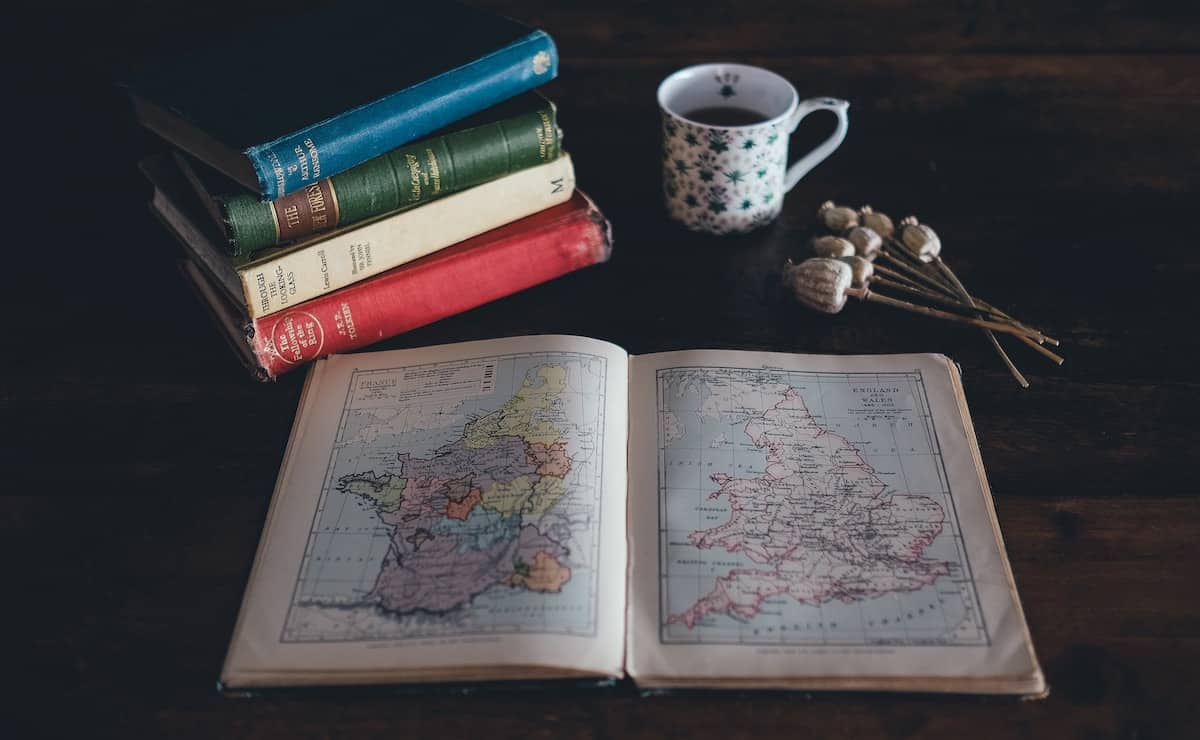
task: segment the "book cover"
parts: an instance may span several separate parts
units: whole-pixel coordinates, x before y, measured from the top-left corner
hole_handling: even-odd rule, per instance
[[[236,268],[240,278],[245,305],[251,317],[266,316],[378,274],[464,240],[568,200],[576,187],[571,156],[564,154],[552,162],[526,169],[411,209],[383,217],[280,250],[267,252],[261,258]]]
[[[552,79],[557,74],[557,52],[549,35],[517,21],[452,2],[412,4],[372,0],[354,0],[307,13],[291,14],[264,28],[245,29],[208,48],[192,51],[126,75],[121,84],[133,97],[136,112],[143,125],[270,200],[334,175],[455,121]]]
[[[220,294],[208,273],[194,261],[184,265],[184,272],[222,326],[224,332],[236,345],[244,363],[263,381],[328,355],[348,352],[512,294],[582,268],[606,261],[611,253],[611,227],[586,195],[576,191],[571,200],[359,283],[312,300],[284,312],[260,319],[249,319]],[[165,211],[159,215],[180,240],[187,238]],[[162,210],[157,202],[151,208]]]
[[[264,202],[244,192],[217,196],[233,257],[246,258],[261,250],[421,204],[519,170],[551,161],[561,155],[561,137],[554,104],[535,92],[528,92],[432,135],[389,152],[274,201]]]

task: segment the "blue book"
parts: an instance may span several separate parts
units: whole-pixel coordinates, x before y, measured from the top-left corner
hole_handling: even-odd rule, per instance
[[[290,15],[271,25],[147,67],[123,80],[140,122],[166,140],[271,200],[336,174],[547,81],[557,74],[558,59],[555,45],[547,33],[490,12],[444,1],[413,4],[384,0],[354,0],[305,14]]]

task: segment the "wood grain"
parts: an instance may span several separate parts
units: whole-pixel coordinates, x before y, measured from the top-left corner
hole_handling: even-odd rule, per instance
[[[1194,736],[1193,702],[1200,693],[1200,510],[1194,461],[1200,407],[1193,288],[1200,270],[1192,224],[1200,165],[1200,12],[1190,5],[1155,2],[787,2],[772,0],[693,4],[624,0],[589,5],[488,1],[479,3],[541,24],[555,37],[562,55],[562,75],[550,86],[581,181],[615,223],[613,261],[380,344],[392,348],[534,332],[576,333],[612,340],[637,353],[700,346],[804,352],[944,352],[960,362],[1003,532],[1052,696],[1040,702],[950,697],[770,693],[639,696],[630,687],[477,693],[316,692],[246,701],[221,699],[214,688],[299,394],[300,374],[263,387],[249,382],[175,271],[176,247],[149,216],[134,161],[158,144],[138,131],[108,79],[119,66],[180,45],[205,42],[235,19],[263,18],[296,2],[44,5],[49,35],[14,80],[38,123],[30,141],[8,151],[12,170],[30,192],[60,192],[62,199],[30,203],[26,229],[13,228],[4,257],[5,350],[0,361],[0,554],[6,567],[4,615],[10,736],[305,738],[916,737],[1180,738]],[[852,100],[850,134],[844,147],[794,189],[777,224],[750,236],[722,240],[686,234],[665,221],[659,205],[656,83],[678,66],[718,58],[765,64],[793,79],[803,95],[833,94]],[[946,260],[974,292],[1059,336],[1068,362],[1059,369],[1017,344],[1010,351],[1034,387],[1018,390],[980,334],[865,304],[829,318],[797,308],[777,288],[784,259],[804,255],[816,205],[827,198],[922,218],[939,230]],[[797,152],[821,139],[833,122],[814,115],[793,141]]]

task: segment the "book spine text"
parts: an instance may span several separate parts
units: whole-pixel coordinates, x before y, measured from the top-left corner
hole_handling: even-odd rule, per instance
[[[517,292],[565,274],[607,260],[611,249],[610,229],[598,210],[580,193],[570,201],[389,272],[306,303],[288,311],[252,321],[251,341],[258,363],[270,378],[329,354],[347,352]]]
[[[565,154],[550,163],[523,170],[409,210],[305,244],[238,269],[249,316],[255,318],[265,316],[354,283],[569,199],[574,190],[575,178],[570,156]]]
[[[490,106],[551,80],[557,74],[557,50],[546,32],[534,31],[519,41],[475,61],[264,144],[251,147],[244,152],[256,171],[263,200],[274,200],[353,167]]]
[[[273,201],[264,202],[243,193],[222,198],[222,208],[233,256],[244,259],[258,251],[394,211],[410,208],[516,171],[551,161],[560,154],[561,137],[553,105],[546,104],[538,109],[509,118],[427,139],[395,150]]]

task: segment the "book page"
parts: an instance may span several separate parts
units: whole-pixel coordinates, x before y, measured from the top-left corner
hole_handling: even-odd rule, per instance
[[[449,679],[452,674],[501,677],[506,667],[611,676],[621,675],[624,631],[627,355],[615,345],[579,337],[545,336],[475,342],[422,349],[334,356],[315,365],[306,388],[222,678],[227,686]]]
[[[691,351],[631,358],[630,457],[631,582],[627,670],[641,686],[725,685],[1040,693],[1042,682],[1002,546],[954,366],[937,355],[835,357],[725,351]]]

